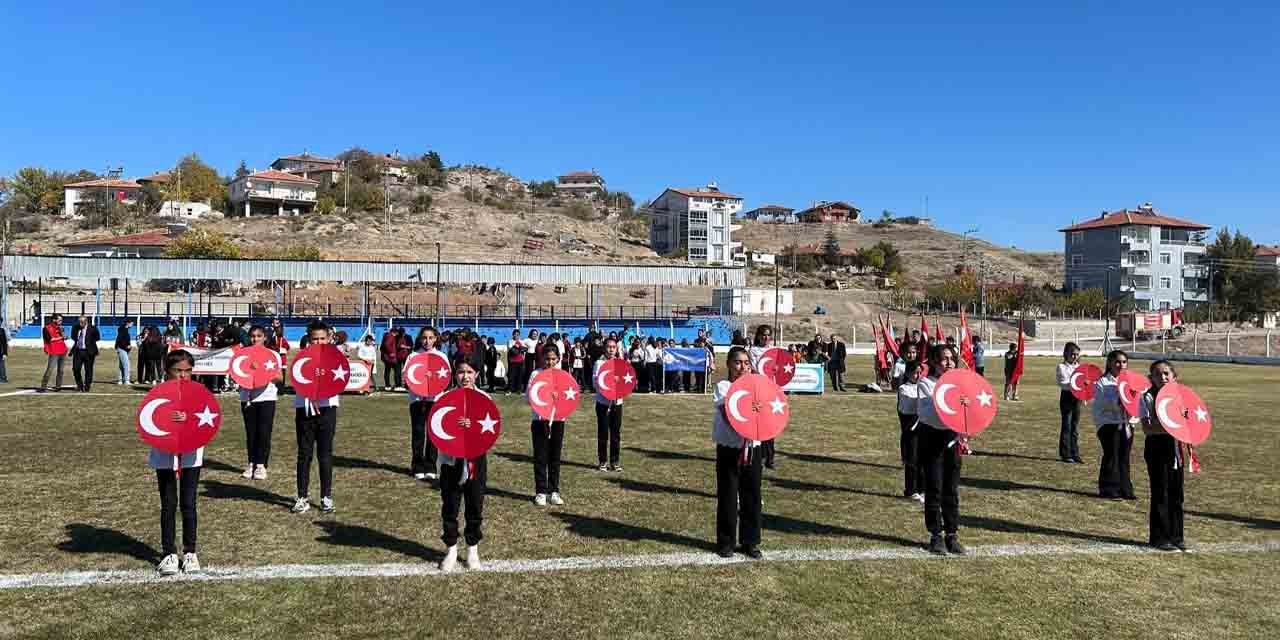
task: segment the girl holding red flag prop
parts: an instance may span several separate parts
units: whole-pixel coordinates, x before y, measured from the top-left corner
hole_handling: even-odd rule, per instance
[[[441,491],[442,542],[447,546],[447,553],[440,565],[441,571],[450,572],[457,568],[459,530],[457,520],[460,502],[465,499],[465,541],[468,547],[466,565],[468,569],[475,570],[482,568],[478,553],[478,545],[483,538],[482,529],[484,496],[487,485],[487,455],[482,455],[468,459],[454,458],[440,451],[436,459]],[[488,396],[474,386],[478,371],[464,358],[458,358],[454,365],[454,379],[459,388],[471,389]],[[465,429],[472,427],[472,421],[466,417],[458,418],[458,427]]]
[[[749,352],[749,359],[751,370],[756,373],[763,373],[759,367],[759,362],[764,353],[773,347],[773,328],[768,325],[762,324],[757,326],[754,337],[753,345]],[[771,470],[775,469],[775,443],[772,438],[763,442],[763,462],[765,467]],[[880,378],[879,372],[876,380]]]
[[[1162,387],[1177,381],[1176,371],[1169,361],[1157,360],[1150,367],[1151,388],[1142,396],[1139,411],[1145,435],[1144,458],[1147,464],[1152,494],[1149,521],[1149,544],[1162,551],[1186,551],[1183,532],[1184,470],[1185,462],[1181,444],[1166,429],[1156,408],[1156,399]]]
[[[604,396],[601,390],[597,388],[595,395],[595,408],[597,420],[597,438],[598,470],[621,472],[620,459],[620,432],[622,427],[623,409],[623,399],[610,400]],[[622,358],[616,338],[608,338],[605,342],[605,357],[596,361],[592,374],[593,380],[598,380],[601,368],[610,360]]]
[[[919,388],[917,437],[918,461],[925,471],[925,501],[924,506],[925,524],[931,535],[928,552],[940,555],[947,553],[962,555],[967,551],[958,541],[959,509],[958,487],[961,468],[960,436],[946,427],[937,412],[933,398],[939,377],[957,366],[957,352],[944,344],[934,346],[930,351],[928,375],[917,382]],[[969,400],[961,398],[960,403],[967,406]]]
[[[730,349],[727,359],[728,379],[718,383],[713,394],[714,412],[712,439],[716,446],[717,503],[716,532],[717,554],[727,559],[734,555],[735,534],[743,553],[754,560],[763,557],[758,548],[762,523],[761,506],[762,448],[744,438],[730,425],[725,405],[732,383],[751,370],[751,360],[747,351],[738,345]]]
[[[531,426],[534,461],[535,494],[534,503],[539,506],[550,504],[559,506],[564,504],[559,485],[561,465],[561,458],[565,425],[563,419],[552,422],[542,419],[534,411]],[[529,377],[525,395],[526,401],[530,401],[530,389],[534,383],[534,379],[541,370],[558,368],[560,363],[560,354],[557,346],[549,343],[542,347],[539,366]]]
[[[1130,456],[1132,444],[1132,427],[1121,400],[1119,384],[1117,378],[1127,368],[1128,356],[1121,350],[1113,350],[1106,357],[1106,374],[1094,383],[1094,395],[1091,405],[1091,411],[1103,451],[1100,464],[1098,484],[1100,497],[1115,500],[1136,500],[1130,474]]]
[[[241,387],[239,391],[242,415],[246,429],[248,465],[242,476],[247,479],[267,480],[267,468],[271,446],[271,440],[278,396],[278,392],[275,382],[269,382],[266,386],[259,389],[250,389]],[[254,325],[249,331],[252,346],[265,346],[267,340],[266,331],[262,326]],[[283,382],[283,365],[276,372],[273,381]]]
[[[1079,454],[1078,437],[1078,426],[1080,418],[1080,402],[1071,391],[1072,377],[1079,365],[1080,348],[1073,342],[1069,342],[1064,346],[1063,362],[1057,365],[1057,382],[1060,389],[1060,405],[1061,423],[1058,455],[1063,463],[1084,463]]]
[[[196,552],[197,542],[197,524],[196,491],[203,460],[204,447],[180,456],[182,473],[175,474],[175,455],[152,447],[148,457],[148,465],[155,470],[161,501],[161,532],[163,557],[157,566],[157,571],[162,575],[174,575],[181,570],[188,573],[199,573],[201,568]],[[166,354],[164,360],[165,380],[191,380],[195,359],[185,350],[179,349]],[[175,542],[175,518],[179,505],[182,513],[183,555],[180,565]],[[185,422],[189,416],[184,412],[174,410],[172,417],[174,422]]]
[[[411,389],[408,394],[411,429],[411,470],[415,479],[430,481],[435,480],[437,474],[433,471],[437,462],[437,450],[426,434],[426,421],[433,405],[440,394],[429,396],[418,396]],[[435,347],[439,341],[439,332],[433,327],[422,327],[415,341],[415,353],[434,353],[447,363],[449,357]],[[402,375],[407,389],[409,372],[404,369],[406,361],[401,361]],[[425,375],[434,375],[433,371]]]
[[[330,513],[336,511],[332,495],[333,473],[333,446],[341,397],[336,395],[313,403],[314,411],[307,410],[307,399],[302,395],[296,395],[294,400],[295,412],[295,426],[298,445],[297,474],[297,484],[298,496],[291,511],[299,514],[310,510],[309,494],[310,472],[313,451],[316,458],[321,488],[321,512]],[[331,337],[331,329],[326,323],[318,321],[308,325],[306,340],[307,345],[329,344]]]

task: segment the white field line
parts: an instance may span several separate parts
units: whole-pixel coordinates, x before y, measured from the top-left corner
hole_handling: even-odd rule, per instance
[[[412,563],[309,565],[299,564],[240,567],[206,568],[203,573],[161,577],[152,570],[87,571],[0,575],[0,589],[48,588],[140,584],[179,581],[239,581],[256,580],[366,577],[445,576],[433,562]],[[513,574],[581,570],[728,565],[753,562],[741,556],[724,560],[711,552],[592,557],[574,557],[537,560],[486,560],[481,573]],[[1142,554],[1175,555],[1142,546],[1097,543],[1074,545],[995,545],[971,547],[968,559],[1043,556]],[[787,550],[765,551],[763,562],[850,562],[888,560],[937,560],[921,548],[883,547],[866,549]],[[1197,553],[1280,553],[1280,539],[1257,543],[1210,543],[1192,546],[1191,551]]]

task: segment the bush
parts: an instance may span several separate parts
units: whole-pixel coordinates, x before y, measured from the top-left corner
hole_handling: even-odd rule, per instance
[[[11,224],[11,228],[14,233],[20,234],[40,232],[44,226],[44,216],[37,214],[14,218]]]
[[[565,208],[565,214],[576,219],[586,221],[590,221],[595,219],[595,212],[593,207],[588,203],[580,201],[575,201]]]
[[[797,271],[804,273],[812,273],[818,269],[818,261],[814,255],[805,253],[795,257]]]
[[[464,187],[462,191],[464,198],[468,201],[474,203],[481,203],[484,197],[480,190],[474,187]]]
[[[418,194],[414,199],[413,204],[415,212],[426,212],[430,211],[433,201],[433,196],[429,193]]]

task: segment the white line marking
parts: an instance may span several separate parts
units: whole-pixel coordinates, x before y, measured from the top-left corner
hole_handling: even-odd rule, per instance
[[[30,389],[23,390],[15,391],[12,392],[0,393],[0,397],[4,397],[24,395],[35,394],[37,391]]]
[[[348,577],[367,577],[444,576],[434,562],[418,563],[310,565],[295,564],[205,569],[202,574],[161,577],[151,570],[90,571],[0,575],[0,589],[12,589],[139,584],[180,581],[230,581]],[[752,562],[741,556],[724,560],[711,552],[589,557],[573,557],[538,560],[486,560],[482,572],[510,574],[581,570],[725,565]],[[968,558],[1000,558],[1030,556],[1145,554],[1174,555],[1144,546],[1096,543],[1076,545],[994,545],[971,547]],[[864,549],[788,550],[766,551],[763,561],[778,562],[909,560],[937,559],[920,548],[898,547],[881,547]],[[1197,553],[1280,553],[1280,539],[1256,543],[1229,542],[1195,545],[1190,549]]]

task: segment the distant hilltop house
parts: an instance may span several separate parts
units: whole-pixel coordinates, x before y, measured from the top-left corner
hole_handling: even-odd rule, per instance
[[[231,204],[231,213],[250,217],[254,214],[264,215],[285,215],[287,211],[293,215],[308,213],[315,207],[319,182],[290,173],[272,169],[256,172],[233,179],[229,186],[229,200]]]
[[[1163,214],[1148,202],[1132,210],[1104,211],[1096,218],[1060,229],[1064,234],[1065,288],[1070,291],[1093,288],[1103,289],[1108,299],[1132,296],[1135,309],[1145,311],[1183,307],[1186,303],[1207,302],[1209,278],[1208,268],[1204,260],[1206,249],[1204,241],[1209,226]]]
[[[763,223],[771,223],[794,224],[799,221],[798,217],[794,214],[794,209],[778,205],[765,205],[743,213],[739,216],[743,219],[757,221]]]
[[[733,224],[734,216],[742,209],[743,199],[739,196],[721,192],[714,182],[701,189],[668,188],[649,205],[652,221],[650,228],[650,244],[659,254],[668,254],[687,246],[685,257],[688,261],[712,264],[745,263],[745,254],[741,252],[741,243],[732,242],[731,234],[742,227]]]
[[[158,172],[149,176],[138,178],[135,181],[144,188],[153,185],[159,187],[167,185],[171,179],[171,174],[168,172]]]
[[[291,174],[322,183],[335,184],[339,182],[344,170],[343,164],[340,160],[313,155],[304,150],[302,154],[278,157],[269,167],[274,170]]]
[[[136,181],[114,178],[100,179],[64,184],[64,217],[76,219],[85,217],[81,209],[98,205],[108,201],[114,201],[129,205],[136,203],[143,187]]]
[[[558,176],[556,190],[557,196],[595,199],[602,198],[607,195],[604,179],[593,170],[589,171],[577,171]]]
[[[1255,260],[1259,266],[1265,267],[1274,270],[1280,270],[1280,245],[1273,246],[1259,245],[1255,251]]]
[[[382,164],[382,168],[381,172],[384,177],[398,183],[402,183],[413,177],[408,168],[409,162],[402,159],[397,152],[393,154],[384,154],[381,160]]]
[[[103,237],[65,243],[61,245],[66,256],[117,257],[161,257],[166,247],[187,229],[186,224],[172,224],[166,229],[156,229],[134,234],[109,237]]]
[[[850,204],[842,201],[819,201],[809,208],[803,210],[795,215],[800,221],[806,223],[855,223],[861,221],[861,210]]]

